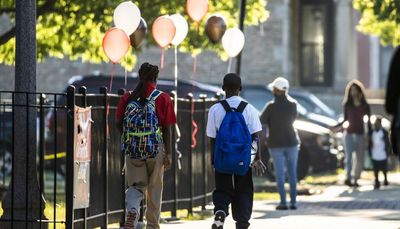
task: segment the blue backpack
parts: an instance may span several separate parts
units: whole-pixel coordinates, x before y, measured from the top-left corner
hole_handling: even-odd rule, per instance
[[[223,107],[225,108],[226,114],[217,133],[214,154],[214,166],[217,172],[228,174],[244,175],[248,172],[251,159],[251,136],[242,114],[247,104],[247,103],[242,100],[237,109],[231,108],[226,100],[220,102]]]
[[[125,110],[123,121],[123,127],[121,151],[132,158],[144,160],[150,158],[154,158],[158,153],[158,148],[163,142],[155,105],[155,101],[162,92],[156,89],[155,89],[146,100],[144,103],[139,100],[134,100],[128,103]]]

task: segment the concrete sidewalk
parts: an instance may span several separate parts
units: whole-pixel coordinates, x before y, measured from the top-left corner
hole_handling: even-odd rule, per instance
[[[400,174],[392,174],[389,176],[390,186],[384,187],[380,190],[373,190],[373,182],[369,180],[361,180],[360,184],[363,185],[359,188],[351,188],[341,185],[329,186],[322,195],[306,196],[299,196],[298,206],[298,210],[279,211],[275,211],[276,201],[255,201],[250,228],[295,229],[315,229],[319,228],[330,229],[353,229],[357,228],[368,229],[400,229]],[[200,221],[181,221],[161,224],[161,229],[202,229],[211,228],[213,218]],[[226,221],[224,228],[231,229],[236,228],[230,215]]]

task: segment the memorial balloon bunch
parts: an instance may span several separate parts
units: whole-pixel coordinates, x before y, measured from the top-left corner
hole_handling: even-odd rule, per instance
[[[104,35],[102,44],[105,54],[113,64],[113,69],[110,81],[110,93],[112,86],[112,82],[114,74],[114,64],[119,63],[129,50],[130,46],[136,49],[141,46],[147,33],[147,23],[141,16],[139,8],[132,1],[126,1],[119,4],[114,10],[113,19],[115,27],[110,28]],[[177,47],[182,43],[187,36],[189,28],[186,18],[177,13],[172,15],[162,15],[155,19],[152,25],[151,32],[153,39],[161,49],[161,68],[164,68],[164,50],[172,44],[175,49],[175,64],[174,68],[175,76],[175,88],[176,86],[175,102],[177,98],[178,78]],[[243,48],[245,41],[242,31],[236,28],[227,29],[227,25],[225,19],[217,13],[207,18],[204,30],[206,35],[212,44],[217,44],[222,41],[222,47],[230,58],[228,72],[232,62],[232,58],[238,55]],[[196,31],[198,37],[200,23],[209,11],[209,5],[208,0],[187,0],[186,5],[187,14],[195,24]],[[192,119],[193,130],[191,147],[193,148],[197,146],[196,135],[198,128],[196,122]],[[193,72],[196,73],[196,57],[194,56]],[[192,103],[191,112],[194,116],[194,103]],[[108,109],[109,105],[107,105],[107,117],[108,115]],[[175,105],[175,112],[177,112],[177,106]]]
[[[132,1],[126,1],[119,4],[114,10],[113,19],[115,26],[107,30],[103,38],[102,46],[106,55],[113,64],[119,63],[129,50],[130,46],[136,49],[142,45],[147,33],[147,23],[141,16],[140,10]],[[163,67],[164,49],[172,45],[176,47],[186,38],[189,28],[185,17],[177,13],[172,15],[162,15],[155,19],[152,26],[151,33],[154,40],[162,50],[161,61],[161,68]],[[242,31],[237,28],[232,28],[228,29],[224,18],[217,14],[213,14],[206,20],[204,31],[211,43],[215,44],[222,42],[223,48],[230,58],[237,56],[244,47],[245,39]],[[187,0],[186,5],[187,14],[194,22],[198,26],[208,12],[209,7],[208,0]]]

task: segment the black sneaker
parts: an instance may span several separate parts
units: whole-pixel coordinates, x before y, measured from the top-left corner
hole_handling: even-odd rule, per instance
[[[380,189],[380,185],[379,181],[377,182],[375,182],[374,188],[375,190],[379,190]]]
[[[346,185],[350,187],[354,186],[353,185],[350,180],[346,179],[344,183]]]
[[[292,210],[297,210],[297,209],[296,205],[291,205],[290,208]]]
[[[384,182],[384,186],[388,186],[389,184],[389,183],[386,179]]]
[[[276,208],[276,210],[288,210],[288,207],[285,205],[279,204]]]
[[[225,212],[221,210],[218,210],[215,214],[214,221],[212,225],[212,229],[223,229],[223,227],[226,216]]]

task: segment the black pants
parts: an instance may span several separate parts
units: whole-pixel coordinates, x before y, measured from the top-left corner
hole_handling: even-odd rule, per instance
[[[381,171],[383,172],[385,181],[387,180],[387,161],[388,161],[387,159],[385,160],[376,161],[378,160],[372,160],[373,166],[374,171],[375,179],[378,183],[379,180],[378,178],[379,174],[379,171]]]
[[[229,212],[229,205],[232,204],[232,216],[236,223],[236,229],[246,229],[250,226],[249,221],[251,217],[253,204],[253,187],[252,172],[250,168],[246,175],[242,176],[227,174],[220,173],[216,171],[215,174],[215,185],[216,189],[213,193],[214,213],[220,210],[224,211],[227,216]]]

